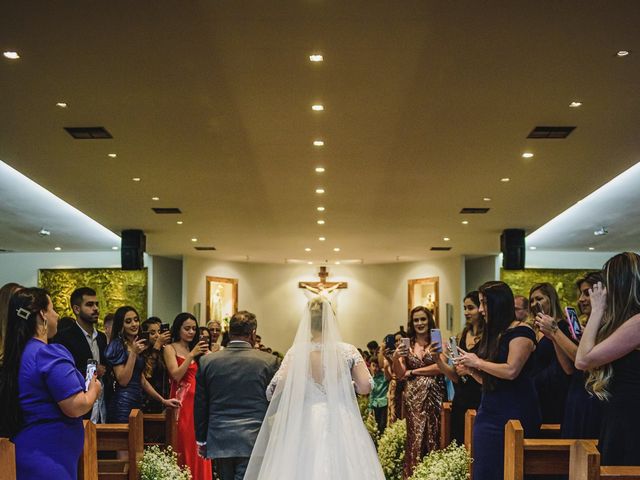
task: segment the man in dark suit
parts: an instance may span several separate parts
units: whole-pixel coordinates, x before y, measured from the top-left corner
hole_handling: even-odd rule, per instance
[[[98,362],[97,371],[99,379],[103,376],[106,370],[104,363],[104,354],[107,343],[106,335],[95,328],[99,317],[99,307],[96,293],[93,289],[86,287],[80,287],[73,292],[70,299],[71,306],[76,319],[75,324],[60,332],[54,337],[53,342],[64,345],[72,354],[76,367],[84,377],[86,372],[87,360],[94,359]],[[93,410],[84,417],[90,419],[95,423],[104,423],[106,419],[106,408],[102,393],[94,405]]]
[[[205,356],[201,359],[196,378],[196,389],[194,411],[196,438],[201,455],[213,459],[219,476],[221,480],[242,480],[254,445],[268,407],[265,391],[278,367],[278,359],[270,354],[254,349],[257,324],[255,315],[246,311],[239,311],[230,319],[229,334],[230,341],[225,349]]]

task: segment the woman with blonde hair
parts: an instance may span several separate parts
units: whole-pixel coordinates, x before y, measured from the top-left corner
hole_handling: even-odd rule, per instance
[[[640,419],[637,408],[640,403],[640,255],[625,251],[608,260],[603,267],[604,285],[599,282],[590,290],[591,314],[576,354],[576,368],[589,371],[586,386],[597,397],[604,400],[603,419],[598,448],[602,454],[602,465],[640,465],[640,451],[637,447],[638,433],[640,429]]]

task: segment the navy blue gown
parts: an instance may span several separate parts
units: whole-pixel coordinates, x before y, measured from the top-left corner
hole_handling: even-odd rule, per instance
[[[141,409],[143,402],[142,376],[145,365],[144,356],[138,355],[131,378],[127,385],[123,387],[117,381],[114,381],[114,389],[107,407],[107,419],[108,423],[128,423],[128,418],[132,409]],[[128,351],[121,338],[115,338],[107,347],[105,354],[107,365],[113,369],[114,366],[122,365],[126,364],[129,355]]]
[[[532,376],[534,361],[532,354],[523,367],[518,377],[512,380],[495,379],[495,387],[491,390],[483,386],[482,398],[475,421],[473,435],[473,480],[494,480],[503,478],[504,468],[503,462],[504,438],[504,427],[508,420],[513,419],[520,420],[525,432],[525,436],[530,437],[537,434],[541,423],[541,417]],[[531,328],[524,326],[518,326],[505,331],[500,338],[498,356],[494,363],[505,363],[508,357],[509,349],[509,344],[513,339],[521,337],[527,338],[536,343],[536,337],[534,332]]]
[[[74,360],[69,351],[64,346],[57,344],[46,344],[39,340],[31,339],[27,343],[21,359],[19,374],[19,401],[23,416],[23,426],[13,439],[16,449],[17,480],[53,479],[58,480],[73,480],[77,478],[78,461],[82,451],[84,439],[82,418],[70,418],[63,413],[57,403],[84,390],[85,384],[83,377],[75,367]]]
[[[613,377],[609,385],[611,396],[608,402],[603,402],[603,418],[598,447],[601,453],[601,465],[617,465],[640,466],[640,448],[638,448],[638,432],[640,432],[640,416],[637,409],[640,404],[640,350],[636,350],[613,362]]]
[[[602,402],[594,396],[589,394],[585,387],[585,372],[578,370],[571,376],[571,378],[564,411],[564,417],[561,427],[561,438],[572,439],[595,439],[599,438],[602,420]]]
[[[464,445],[464,432],[465,414],[468,409],[473,409],[477,410],[481,401],[482,389],[480,384],[470,376],[466,376],[466,381],[460,380],[454,384],[455,392],[452,404],[451,419],[451,429],[452,439],[456,441],[458,445]],[[474,345],[472,349],[467,348],[466,342],[465,338],[460,338],[460,348],[471,353],[477,353],[479,346],[479,342]]]

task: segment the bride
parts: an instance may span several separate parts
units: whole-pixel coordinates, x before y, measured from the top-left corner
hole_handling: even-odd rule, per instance
[[[371,377],[362,357],[354,346],[341,342],[334,311],[330,301],[321,294],[308,302],[292,347],[287,353],[279,370],[274,377],[266,393],[271,402],[251,456],[244,480],[324,480],[328,479],[353,480],[362,478],[385,480],[374,445],[362,421],[354,393],[367,394],[371,391]]]

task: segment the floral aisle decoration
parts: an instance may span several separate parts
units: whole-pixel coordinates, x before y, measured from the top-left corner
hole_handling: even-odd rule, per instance
[[[466,480],[470,479],[470,464],[472,460],[466,448],[462,445],[458,446],[454,440],[451,444],[444,449],[431,451],[425,456],[421,463],[416,466],[412,475],[409,480]]]
[[[364,424],[371,437],[373,442],[377,446],[380,434],[378,428],[373,412],[369,408],[369,395],[358,395],[357,398],[358,407]]]
[[[177,455],[169,445],[166,450],[160,449],[157,445],[145,448],[142,459],[138,463],[140,475],[140,480],[192,480],[190,469],[187,467],[180,467],[177,462]]]
[[[378,443],[378,454],[386,480],[401,480],[402,476],[405,453],[406,435],[407,437],[406,426],[406,420],[398,420],[386,428]]]

